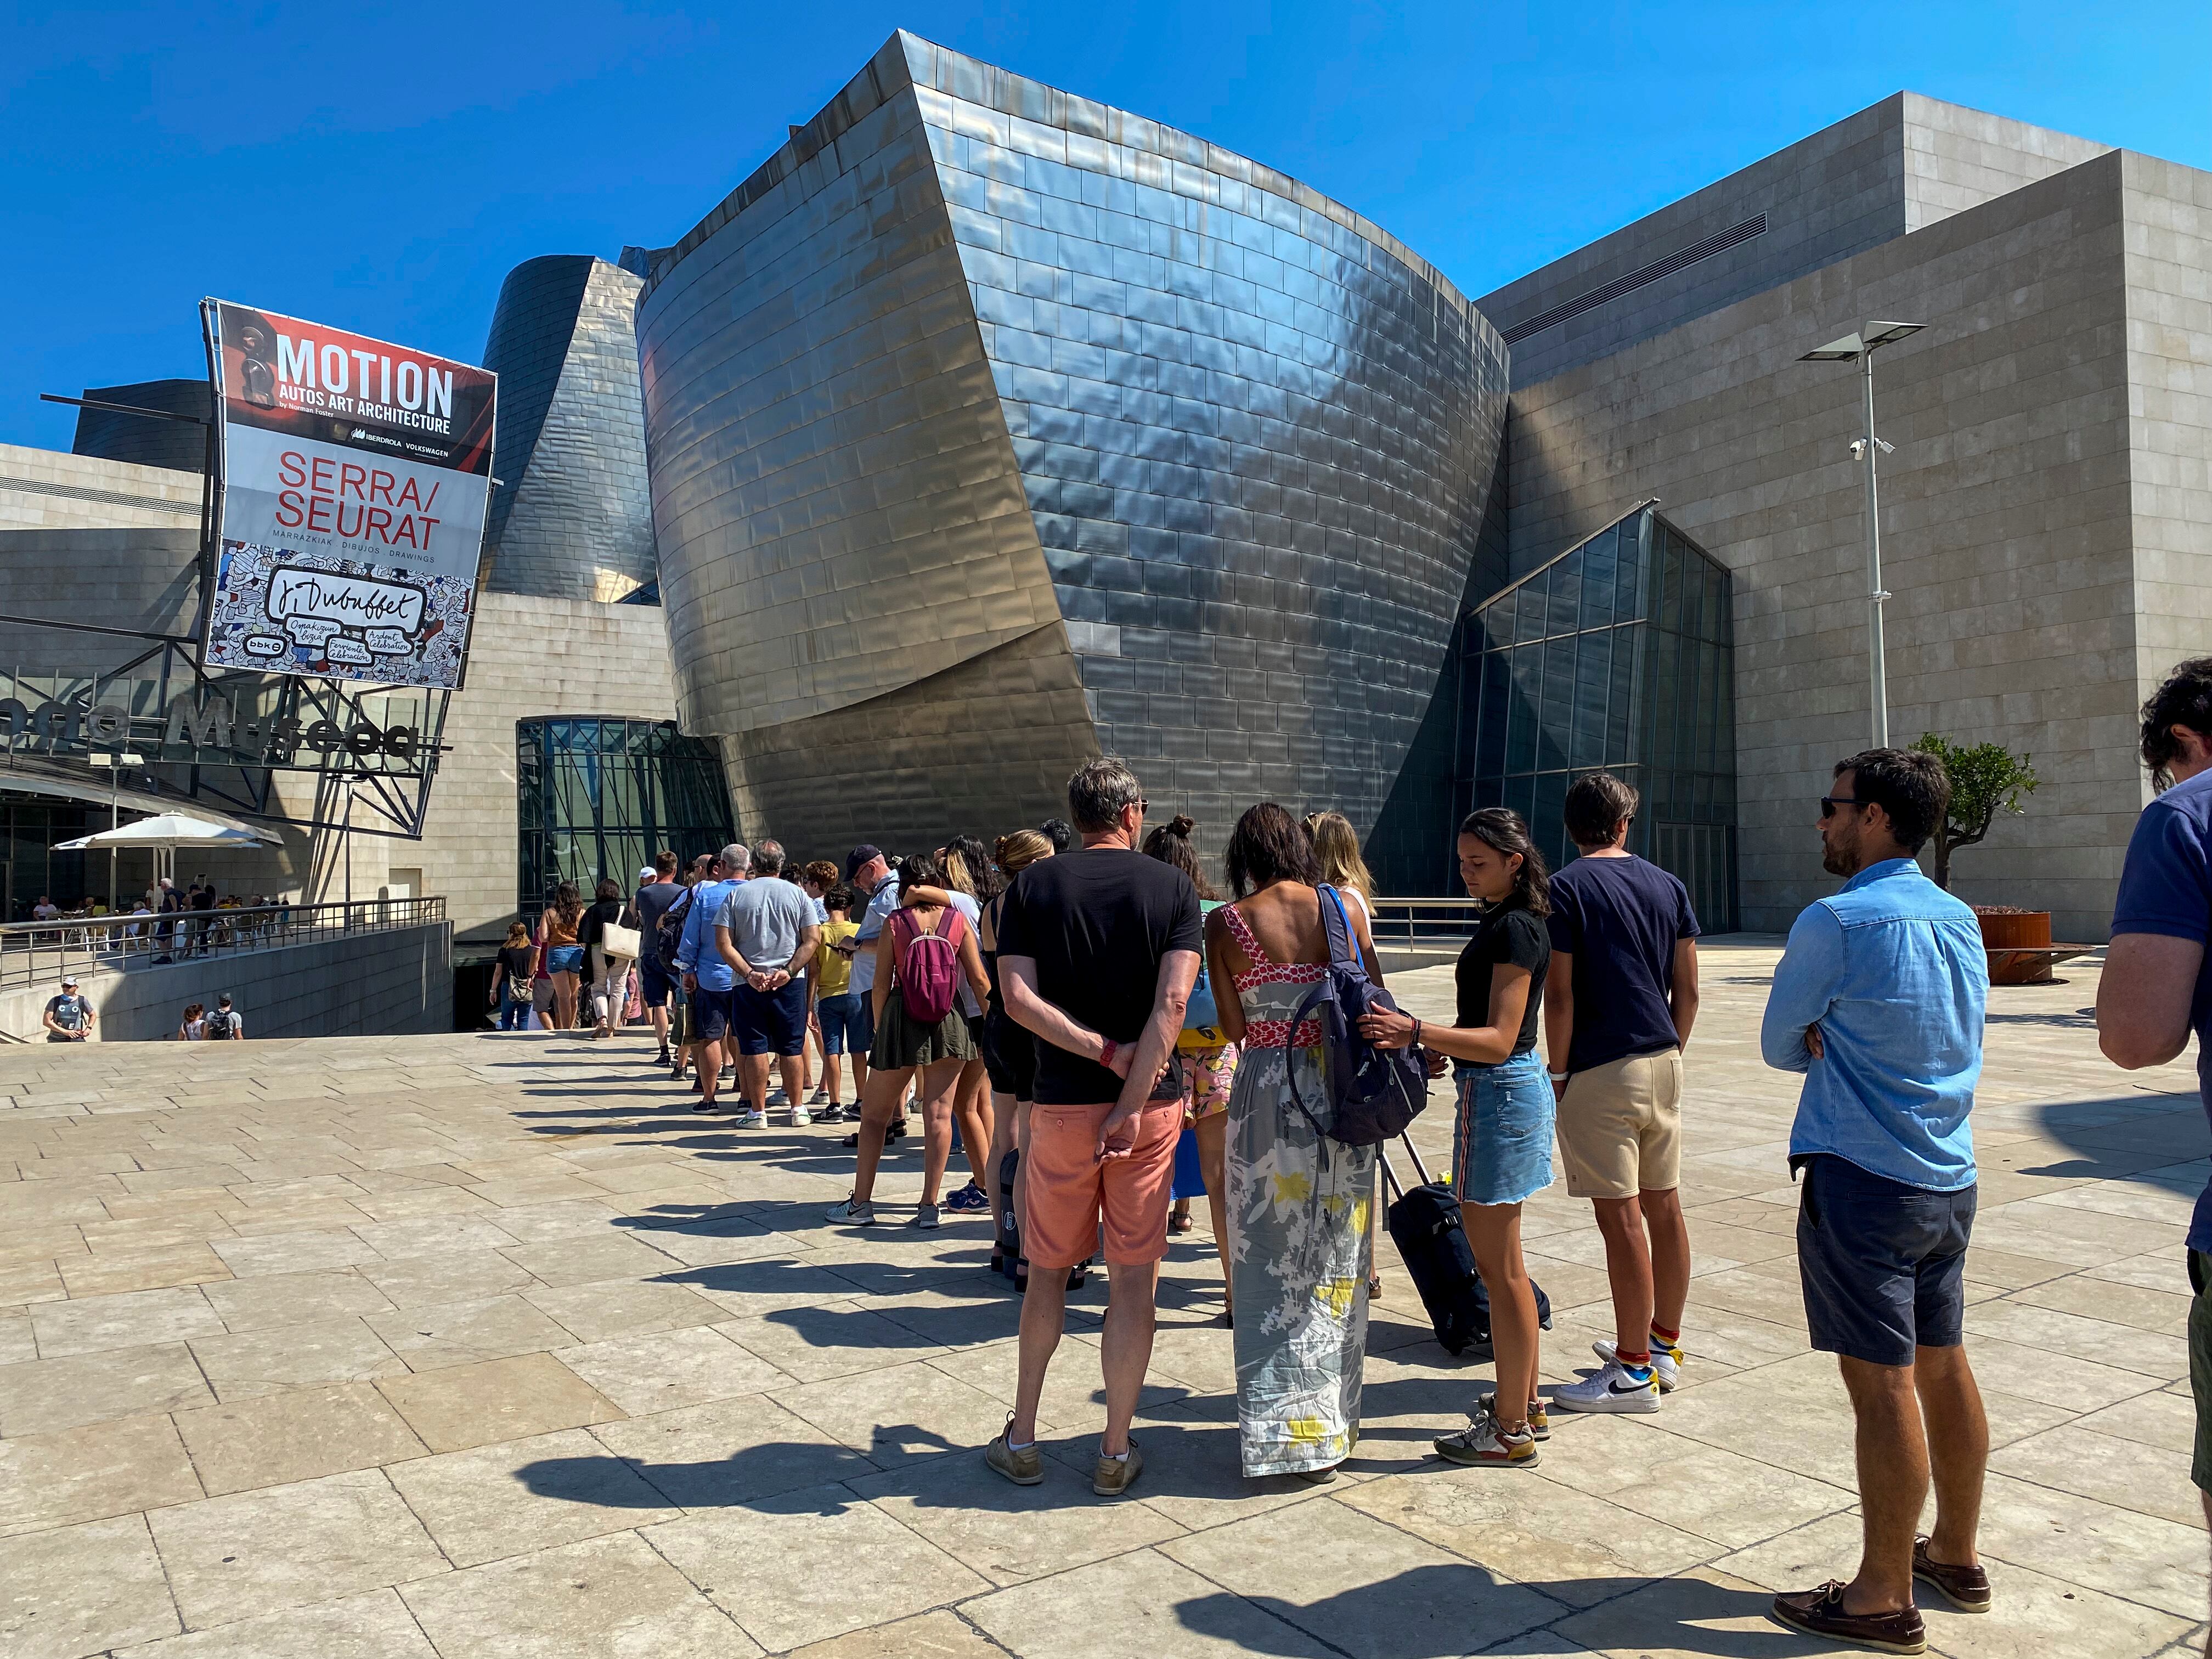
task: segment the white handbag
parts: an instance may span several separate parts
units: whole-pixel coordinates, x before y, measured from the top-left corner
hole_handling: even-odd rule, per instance
[[[615,922],[608,922],[603,927],[599,943],[604,954],[610,958],[638,959],[641,950],[641,933],[640,929],[623,927]]]

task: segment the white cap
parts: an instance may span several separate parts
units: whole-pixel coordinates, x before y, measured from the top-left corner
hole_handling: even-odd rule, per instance
[[[64,975],[60,981],[61,986],[65,988],[72,988],[77,986],[79,982],[76,977],[72,975]]]
[[[657,873],[653,866],[644,866],[638,872],[638,878],[641,882],[650,883],[655,879]]]

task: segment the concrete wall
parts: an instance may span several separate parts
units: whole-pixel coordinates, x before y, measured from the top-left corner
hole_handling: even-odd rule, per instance
[[[203,481],[198,474],[18,446],[0,445],[0,531],[23,529],[150,528],[185,532],[188,548],[198,536]]]
[[[227,992],[252,1038],[395,1035],[443,1031],[453,1029],[450,922],[365,932],[272,950],[86,975],[81,989],[95,1007],[98,1041],[150,1041],[173,1034],[186,1005],[198,1000],[210,1008]],[[43,1042],[41,1016],[58,984],[0,992],[0,1030]]]
[[[2179,234],[2154,226],[2183,182],[2112,152],[1514,393],[1509,467],[1513,568],[1525,569],[1649,495],[1735,573],[1743,927],[1773,931],[1833,882],[1820,871],[1813,821],[1832,763],[1868,740],[1863,474],[1846,447],[1862,427],[1854,367],[1797,363],[1800,354],[1876,316],[1925,320],[1930,329],[1880,357],[1878,429],[1897,449],[1882,461],[1891,735],[1907,743],[1924,730],[2029,750],[2045,781],[2028,811],[1959,857],[1956,887],[1968,899],[2051,908],[2059,938],[2101,939],[2139,789],[2132,712],[2138,697],[2136,516],[2148,502],[2172,526],[2161,557],[2198,557],[2207,517],[2196,495],[2138,489],[2131,476],[2130,374],[2139,356],[2154,355],[2183,380],[2209,337],[2183,301],[2155,337],[2130,319],[2130,281],[2179,289],[2204,278],[2173,258]],[[2197,405],[2169,398],[2156,405],[2167,474],[2203,483],[2203,434],[2185,429]],[[2178,644],[2204,588],[2170,599],[2166,637]],[[2175,168],[2198,204],[2206,177]]]
[[[465,690],[452,700],[445,736],[448,748],[433,789],[424,836],[419,844],[392,843],[386,851],[391,866],[422,866],[428,892],[444,896],[457,936],[500,931],[516,913],[519,848],[515,732],[517,720],[545,715],[611,716],[660,720],[674,718],[674,692],[662,609],[484,592],[480,594]]]
[[[1513,343],[1513,384],[1530,385],[1936,222],[2106,151],[2106,146],[1911,94],[1891,96],[1484,296],[1477,306],[1503,331],[1764,212],[1766,232]]]
[[[2135,671],[2139,696],[2147,696],[2179,659],[2212,652],[2212,174],[2130,153],[2122,157],[2131,507],[2134,520],[2136,631]]]

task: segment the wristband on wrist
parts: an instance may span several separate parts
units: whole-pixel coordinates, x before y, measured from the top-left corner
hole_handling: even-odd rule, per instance
[[[1564,1083],[1571,1078],[1571,1073],[1568,1072],[1551,1072],[1547,1073],[1552,1081],[1558,1083]]]
[[[1102,1052],[1097,1063],[1103,1066],[1110,1068],[1113,1060],[1118,1050],[1119,1046],[1114,1039],[1102,1039],[1103,1045]]]
[[[1422,1027],[1422,1023],[1419,1017],[1413,1017],[1413,1026],[1411,1036],[1409,1040],[1409,1047],[1419,1047],[1420,1043]]]

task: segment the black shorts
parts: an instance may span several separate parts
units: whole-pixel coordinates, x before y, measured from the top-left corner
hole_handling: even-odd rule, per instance
[[[1036,1066],[1035,1034],[1012,1019],[1002,1009],[993,1008],[985,1014],[981,1048],[992,1092],[1012,1097],[1018,1101],[1033,1101]]]
[[[637,967],[641,1001],[647,1008],[668,1006],[673,985],[671,978],[655,957],[647,956],[638,959]]]
[[[1917,1188],[1875,1175],[1838,1155],[1820,1154],[1806,1158],[1796,1235],[1802,1291],[1812,1347],[1877,1364],[1901,1366],[1913,1363],[1916,1347],[1958,1346],[1962,1341],[1964,1263],[1977,1202],[1976,1187],[1947,1193]]]

